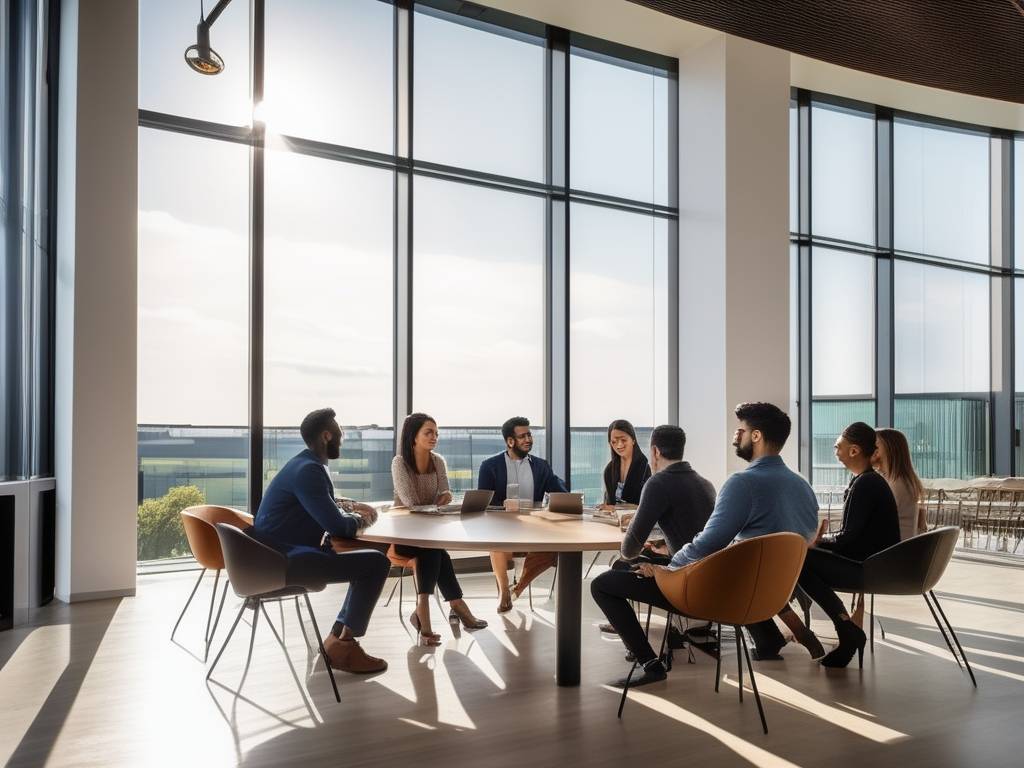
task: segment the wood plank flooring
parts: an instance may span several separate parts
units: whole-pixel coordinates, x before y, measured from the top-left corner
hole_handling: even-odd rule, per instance
[[[15,766],[383,766],[508,766],[735,765],[1020,766],[1024,743],[1024,568],[955,559],[937,591],[976,669],[978,691],[952,660],[921,598],[876,598],[876,609],[888,635],[865,660],[864,670],[827,671],[810,662],[800,646],[787,646],[783,661],[756,664],[770,732],[763,735],[752,695],[737,701],[735,654],[726,653],[721,693],[713,691],[714,661],[698,652],[693,666],[679,656],[668,681],[631,694],[622,721],[615,719],[618,693],[604,684],[628,671],[620,642],[598,632],[599,615],[584,584],[583,683],[579,688],[559,689],[554,684],[554,604],[546,600],[548,576],[535,589],[533,613],[524,597],[510,614],[498,617],[492,579],[484,573],[459,577],[473,608],[492,625],[481,632],[453,634],[433,607],[445,643],[438,649],[415,648],[394,607],[378,606],[364,646],[391,663],[386,674],[367,679],[339,674],[342,704],[335,703],[325,671],[306,651],[292,603],[283,604],[285,636],[295,676],[268,628],[260,622],[253,659],[239,694],[250,627],[241,623],[210,684],[205,684],[200,643],[212,579],[201,588],[172,645],[167,636],[197,574],[161,574],[139,578],[137,597],[48,607],[39,611],[32,625],[0,634],[0,761]],[[322,630],[329,625],[343,598],[345,586],[334,586],[313,598]],[[213,649],[218,648],[240,603],[230,594]],[[832,626],[816,612],[814,626],[827,646]],[[279,608],[270,617],[281,628]]]

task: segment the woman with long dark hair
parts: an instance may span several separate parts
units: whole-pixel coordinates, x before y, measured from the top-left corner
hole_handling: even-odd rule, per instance
[[[608,427],[607,436],[611,457],[604,470],[604,506],[612,506],[623,503],[638,504],[644,483],[651,477],[651,469],[647,458],[638,445],[635,429],[629,421],[620,419],[612,422]]]
[[[438,429],[435,419],[423,413],[413,413],[405,418],[400,434],[399,453],[392,461],[392,474],[396,504],[406,506],[449,503],[452,497],[447,477],[446,461],[439,454],[433,453],[438,441]],[[436,586],[450,604],[452,613],[468,630],[486,627],[488,622],[476,618],[463,599],[463,593],[456,577],[450,555],[444,550],[395,545],[394,550],[398,555],[415,559],[415,569],[418,595],[416,609],[409,620],[420,633],[419,643],[432,646],[440,644],[440,635],[432,631],[429,600]]]

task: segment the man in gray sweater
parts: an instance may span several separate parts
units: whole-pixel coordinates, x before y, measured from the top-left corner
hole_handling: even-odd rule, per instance
[[[644,555],[644,546],[656,524],[664,534],[669,551],[674,554],[691,541],[704,527],[715,505],[715,490],[712,484],[692,469],[688,462],[682,461],[686,439],[684,431],[677,426],[661,425],[652,432],[650,444],[650,462],[653,474],[643,487],[639,505],[621,545],[620,553],[624,560],[592,581],[592,595],[624,642],[641,664],[657,659],[636,615],[629,605],[630,598],[653,604],[664,609],[671,608],[652,579],[638,579],[629,562]],[[657,557],[644,556],[646,562],[657,561]],[[657,670],[649,670],[649,677],[657,674]],[[655,682],[652,676],[643,682]]]

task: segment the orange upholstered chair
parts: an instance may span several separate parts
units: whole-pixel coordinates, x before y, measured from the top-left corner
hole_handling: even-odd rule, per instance
[[[203,505],[190,507],[181,511],[182,524],[193,555],[202,568],[195,585],[172,630],[172,639],[207,570],[215,570],[215,577],[204,638],[205,643],[204,662],[206,661],[211,642],[221,614],[228,585],[227,578],[222,591],[220,605],[211,630],[213,612],[220,572],[225,568],[224,559],[220,543],[214,525],[218,523],[227,523],[241,529],[249,528],[254,521],[251,515],[229,507]]]
[[[745,656],[763,728],[767,734],[767,726],[742,627],[772,618],[787,604],[793,592],[806,555],[807,541],[796,533],[776,533],[741,541],[677,571],[656,570],[656,581],[660,591],[679,615],[719,623],[719,659],[716,671],[716,692],[719,686],[721,662],[721,624],[731,625],[735,628],[739,669],[739,695],[742,702],[743,688],[743,660]],[[620,704],[620,717],[628,688],[628,680]]]

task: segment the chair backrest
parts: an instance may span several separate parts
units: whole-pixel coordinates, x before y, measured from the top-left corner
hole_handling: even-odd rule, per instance
[[[268,593],[285,587],[287,562],[284,555],[252,538],[234,525],[218,522],[215,527],[222,549],[228,577],[235,594],[240,597],[248,597]]]
[[[224,568],[224,561],[219,540],[213,526],[217,523],[227,523],[243,529],[252,525],[253,519],[251,515],[232,508],[212,505],[201,505],[187,508],[181,511],[182,524],[192,552],[197,562],[205,568],[218,570]]]
[[[872,594],[911,595],[923,594],[932,589],[942,576],[952,556],[959,534],[959,528],[952,525],[932,530],[902,541],[875,554],[864,561],[864,590]]]
[[[744,625],[766,620],[779,612],[791,597],[806,555],[807,543],[806,538],[794,533],[774,533],[741,541],[707,557],[687,568],[672,572],[656,570],[656,580],[661,591],[676,609],[687,616],[727,624]]]

